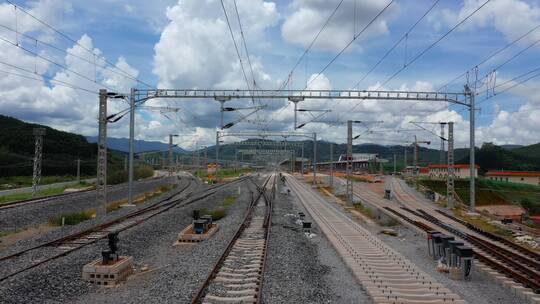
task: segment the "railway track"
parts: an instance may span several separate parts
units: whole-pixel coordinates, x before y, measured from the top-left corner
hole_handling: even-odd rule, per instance
[[[193,180],[180,190],[156,202],[128,214],[79,232],[44,243],[4,256],[0,257],[0,282],[4,281],[29,270],[74,252],[88,245],[93,244],[106,237],[109,232],[120,232],[140,224],[155,216],[163,213],[175,207],[185,206],[210,196],[217,192],[220,188],[245,181],[249,177],[244,177],[228,183],[216,185],[203,191],[197,192],[191,191],[184,193],[188,189],[193,186]],[[10,272],[2,271],[2,269],[9,269],[9,267],[2,267],[2,263],[6,265],[13,263],[24,264],[16,270]]]
[[[373,235],[367,230],[328,203],[310,188],[303,185],[292,177],[288,177],[288,183],[295,194],[329,240],[336,249],[364,289],[368,293],[375,303],[465,303],[458,295],[452,292],[423,271],[419,270],[416,266]]]
[[[503,238],[483,230],[467,222],[436,208],[428,203],[422,203],[422,198],[412,194],[404,188],[401,182],[393,183],[392,190],[396,198],[402,205],[400,209],[409,213],[412,217],[406,215],[393,207],[385,206],[383,208],[398,217],[425,231],[438,230],[451,235],[471,245],[474,250],[474,257],[511,280],[531,290],[536,294],[540,293],[540,257],[537,253]]]
[[[10,209],[27,205],[31,204],[44,203],[55,200],[59,198],[66,198],[73,197],[90,192],[95,191],[94,187],[91,188],[69,193],[62,193],[43,197],[33,198],[4,203],[0,204],[0,210]],[[115,185],[109,186],[109,190],[118,187],[126,187],[126,185]],[[147,179],[144,181],[149,181],[157,179],[163,177],[157,177],[153,178]]]
[[[191,302],[194,304],[205,303],[261,303],[261,294],[271,222],[272,206],[272,199],[267,192],[269,190],[274,197],[276,175],[272,174],[264,181],[262,188],[255,184],[258,193],[251,203],[244,219],[234,236],[207,278]]]

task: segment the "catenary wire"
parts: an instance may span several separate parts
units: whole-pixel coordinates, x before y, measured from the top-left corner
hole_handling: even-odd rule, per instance
[[[40,19],[24,9],[20,6],[9,0],[5,1],[14,6],[17,9],[43,25],[59,35],[83,49],[85,51],[89,53],[93,56],[98,56],[94,52],[78,42],[66,34],[57,29],[51,25]],[[116,65],[109,61],[104,57],[100,56],[103,61],[118,70],[124,73],[133,77],[133,75],[118,67]],[[134,77],[137,81],[137,82],[142,84],[150,88],[155,88],[155,86],[149,84],[141,80]]]
[[[375,90],[377,90],[385,85],[410,66],[414,63],[435,46],[444,39],[456,29],[464,23],[484,7],[492,0],[486,0],[485,2],[465,17],[444,34],[419,53],[410,61],[405,65],[398,70],[378,86]]]

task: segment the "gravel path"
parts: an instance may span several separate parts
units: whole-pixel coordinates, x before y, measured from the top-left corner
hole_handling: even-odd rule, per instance
[[[79,212],[91,208],[96,208],[98,205],[95,191],[89,191],[74,196],[62,197],[46,202],[26,205],[18,207],[0,210],[0,231],[16,231],[27,227],[46,223],[49,219],[62,213]],[[133,190],[135,195],[153,190],[162,185],[175,183],[175,177],[166,177],[164,178],[157,178],[144,180],[135,182]],[[121,184],[109,188],[107,202],[115,201],[127,197],[127,184]]]
[[[240,197],[230,208],[227,216],[218,222],[220,229],[213,238],[197,245],[173,247],[172,245],[180,231],[191,222],[191,215],[194,208],[212,207],[221,203],[225,196],[238,194],[238,184],[223,188],[215,194],[191,205],[172,209],[120,234],[120,254],[133,256],[136,268],[149,267],[150,272],[133,276],[124,284],[117,288],[100,288],[82,281],[81,272],[83,265],[99,257],[102,249],[106,247],[106,239],[53,262],[27,272],[3,283],[0,287],[0,298],[2,303],[75,303],[188,303],[196,290],[202,282],[236,230],[251,196],[244,183]]]
[[[329,242],[315,226],[312,231],[316,236],[310,239],[301,231],[301,227],[295,223],[295,218],[287,215],[292,214],[296,215],[301,211],[307,214],[295,197],[282,194],[283,187],[280,185],[277,197],[274,203],[273,220],[270,236],[265,278],[263,286],[263,303],[371,303],[369,297],[359,288],[352,274]]]

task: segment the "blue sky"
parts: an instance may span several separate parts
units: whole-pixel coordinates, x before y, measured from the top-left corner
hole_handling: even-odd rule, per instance
[[[114,1],[110,0],[74,1],[43,0],[13,2],[77,40],[99,50],[106,59],[116,64],[120,57],[125,59],[124,69],[130,69],[143,81],[161,86],[184,88],[246,88],[219,0],[147,1]],[[408,36],[360,85],[359,89],[373,89],[484,2],[480,0],[451,1],[447,0],[396,0],[329,68],[312,83],[314,89],[350,89],[413,24],[436,2],[435,6]],[[491,53],[499,49],[540,23],[539,1],[525,0],[492,0],[479,11],[385,86],[386,90],[436,90],[443,84],[474,66]],[[276,88],[281,83],[329,14],[340,1],[306,0],[282,1],[237,0],[246,40],[255,69],[255,78],[261,88]],[[69,131],[92,135],[97,132],[94,118],[97,104],[91,95],[55,88],[53,83],[10,81],[12,75],[0,82],[0,112],[27,120],[43,123]],[[533,144],[540,138],[540,95],[535,90],[537,78],[482,103],[478,115],[478,142],[491,141],[502,144]],[[335,107],[335,102],[327,101],[312,106],[333,109],[326,119],[349,119],[386,120],[381,128],[410,128],[409,120],[437,121],[451,120],[456,122],[456,141],[463,146],[468,142],[468,116],[462,107],[433,104],[401,103],[378,101],[362,104],[354,114],[347,111],[356,103],[344,102]],[[311,50],[293,73],[292,88],[302,89],[309,78],[317,74],[362,27],[389,2],[376,0],[345,0]],[[154,105],[180,106],[183,113],[174,113],[167,118],[157,113],[139,112],[138,138],[165,141],[168,134],[179,129],[197,132],[199,142],[212,142],[218,122],[217,103],[198,104],[192,101],[182,104],[169,101],[156,101]],[[21,32],[39,37],[60,48],[79,51],[73,43],[39,25],[26,20],[20,11],[16,25],[13,6],[6,3],[0,5],[0,22],[4,25],[18,27]],[[497,71],[496,85],[535,68],[540,64],[538,53],[539,47],[535,45]],[[540,28],[478,68],[479,79],[540,38]],[[292,106],[282,111],[275,109],[287,102],[281,101],[257,117],[273,119],[272,130],[292,130]],[[0,48],[0,60],[30,69],[39,60],[4,43]],[[44,74],[94,90],[101,86],[86,82],[50,64],[41,63]],[[320,133],[322,139],[342,141],[345,129],[320,123],[307,125],[306,130]],[[66,56],[43,48],[38,49],[44,55],[83,73],[91,73],[92,67],[79,66]],[[125,79],[115,79],[104,70],[97,82],[117,85],[119,90],[127,90],[134,84]],[[243,50],[232,0],[224,0],[237,42]],[[126,121],[110,127],[112,136],[127,136]],[[447,87],[447,91],[462,91],[466,80],[464,76]],[[235,126],[235,131],[258,129],[257,125],[245,123]],[[397,140],[404,135],[388,134],[382,136],[389,141]],[[76,124],[65,107],[76,108]],[[12,40],[14,35],[8,31],[1,31],[0,36]],[[185,140],[184,146],[189,148],[195,140]],[[112,105],[111,111],[120,110],[123,105]],[[21,93],[23,86],[28,88],[26,95]],[[52,107],[44,108],[42,103],[48,103]],[[244,64],[248,60],[242,50]],[[471,70],[470,81],[475,78]]]

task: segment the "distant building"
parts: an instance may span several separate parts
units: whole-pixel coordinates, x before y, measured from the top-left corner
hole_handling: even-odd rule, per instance
[[[388,162],[388,160],[380,158],[378,154],[366,153],[352,153],[352,162],[353,172],[360,171],[366,171],[370,168],[370,162],[374,168],[379,168],[380,163],[384,163]],[[342,171],[346,170],[347,158],[347,154],[340,154],[338,161],[333,161],[334,168],[335,170]],[[317,167],[321,170],[328,170],[330,166],[331,162],[318,162]]]
[[[442,164],[436,164],[432,165],[428,165],[428,177],[431,179],[446,179],[448,174],[448,165]],[[470,164],[454,164],[454,175],[456,179],[468,179],[470,176]],[[475,177],[479,176],[478,175],[478,171],[479,167],[477,164],[475,167]]]
[[[368,153],[354,153],[353,152],[352,157],[353,162],[366,162],[375,160],[378,158],[378,154]],[[347,155],[345,154],[341,154],[338,160],[338,162],[346,162],[347,158]]]
[[[491,170],[486,173],[486,177],[491,180],[509,182],[526,184],[540,186],[540,171],[499,171]]]

